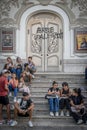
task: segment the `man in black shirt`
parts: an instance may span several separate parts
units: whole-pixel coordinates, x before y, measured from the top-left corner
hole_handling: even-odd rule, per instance
[[[16,116],[14,118],[16,119],[17,115],[20,116],[22,116],[27,117],[28,115],[29,119],[28,125],[31,127],[33,127],[32,120],[32,115],[34,107],[34,104],[30,98],[30,96],[26,91],[25,93],[24,91],[23,96],[20,100],[19,98],[18,100],[15,104],[14,116]],[[15,122],[13,125],[13,126],[17,124],[16,120]]]
[[[74,89],[73,90],[73,94],[70,98],[71,109],[71,113],[73,118],[76,122],[78,125],[84,123],[87,125],[87,114],[85,110],[84,102],[83,98],[84,98],[81,94],[81,90],[76,88]]]

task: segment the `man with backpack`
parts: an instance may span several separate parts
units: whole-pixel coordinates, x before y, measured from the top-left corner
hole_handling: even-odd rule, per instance
[[[32,115],[34,107],[34,104],[30,98],[30,97],[29,93],[25,92],[23,92],[23,97],[19,99],[15,102],[14,116],[15,119],[17,118],[17,115],[23,117],[29,117],[28,125],[31,127],[33,127],[32,120]],[[16,125],[17,123],[17,121],[15,120],[13,124],[12,126]]]

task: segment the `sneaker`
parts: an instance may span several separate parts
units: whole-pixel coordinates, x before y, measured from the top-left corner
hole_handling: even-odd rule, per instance
[[[14,96],[14,102],[18,101],[17,100],[16,96],[15,98]]]
[[[50,116],[54,116],[54,113],[52,112],[50,112]]]
[[[1,120],[0,123],[0,125],[5,124],[5,120]]]
[[[10,98],[12,95],[11,91],[9,94]]]
[[[62,111],[61,110],[60,116],[64,116],[64,112]]]
[[[9,120],[8,122],[7,120],[7,125],[10,125],[10,127],[13,122],[13,120]]]
[[[69,111],[66,112],[66,113],[67,118],[68,117],[70,116]]]
[[[83,120],[81,119],[79,119],[77,123],[78,125],[83,123]]]
[[[29,121],[28,124],[30,127],[33,127],[33,125],[31,121]]]
[[[59,115],[58,111],[57,113],[56,111],[55,116],[58,117]]]
[[[3,123],[3,121],[0,121],[0,125],[4,124]]]
[[[14,126],[18,124],[17,121],[13,121],[10,126]]]
[[[13,110],[14,110],[14,105],[10,105],[10,109]]]
[[[33,74],[32,76],[33,80],[35,77]]]

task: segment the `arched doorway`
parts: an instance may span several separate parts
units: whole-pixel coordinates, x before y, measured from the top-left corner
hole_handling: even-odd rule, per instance
[[[61,72],[62,70],[62,52],[63,48],[62,43],[63,45],[62,33],[63,27],[62,22],[59,16],[56,15],[52,13],[51,13],[44,12],[33,15],[31,18],[30,17],[27,23],[27,56],[32,56],[35,63],[37,67],[37,71],[42,72]]]

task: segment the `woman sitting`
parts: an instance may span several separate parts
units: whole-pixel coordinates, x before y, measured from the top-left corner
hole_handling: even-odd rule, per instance
[[[14,101],[15,103],[17,99],[18,87],[18,80],[15,73],[14,74],[13,72],[12,77],[9,81],[9,88],[10,94],[8,95],[12,95],[11,92],[12,91],[14,91]]]
[[[61,94],[60,102],[59,103],[60,109],[61,111],[60,116],[64,116],[64,111],[62,110],[66,109],[66,116],[69,116],[70,106],[70,102],[69,97],[71,94],[71,92],[67,82],[63,82],[62,84],[62,88],[60,92]]]
[[[59,115],[58,110],[59,112],[59,101],[60,91],[58,87],[58,83],[54,81],[53,80],[52,87],[51,86],[48,90],[48,95],[53,95],[54,93],[55,97],[50,97],[48,100],[49,105],[50,109],[50,116],[54,116],[54,113],[56,117],[57,116]]]

